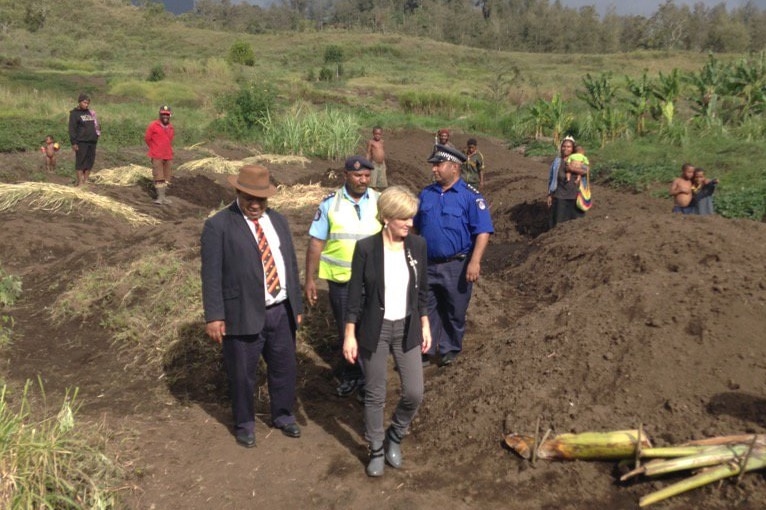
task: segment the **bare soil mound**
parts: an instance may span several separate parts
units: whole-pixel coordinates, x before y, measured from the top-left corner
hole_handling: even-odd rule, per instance
[[[169,190],[172,205],[156,207],[148,184],[122,188],[101,185],[90,188],[160,219],[160,225],[134,228],[96,210],[67,214],[20,210],[0,213],[5,232],[0,242],[2,267],[24,279],[24,296],[14,311],[16,337],[8,357],[7,380],[17,383],[41,374],[49,396],[78,385],[84,419],[105,420],[115,431],[114,449],[130,462],[132,491],[124,497],[128,508],[245,508],[254,504],[317,508],[636,508],[638,497],[662,486],[662,481],[617,485],[612,463],[538,463],[534,469],[501,446],[504,431],[533,433],[537,421],[556,432],[633,428],[642,423],[656,444],[671,444],[712,435],[766,432],[766,224],[671,215],[666,201],[594,187],[594,207],[586,218],[548,230],[544,194],[548,162],[526,159],[492,139],[478,138],[488,166],[486,191],[496,228],[474,293],[464,351],[455,366],[426,369],[426,400],[405,444],[405,470],[388,470],[382,480],[366,479],[361,407],[354,399],[338,399],[333,392],[333,366],[339,359],[331,340],[332,324],[325,299],[305,317],[321,337],[303,339],[299,351],[300,372],[298,418],[304,433],[300,441],[285,438],[268,427],[267,414],[257,428],[258,446],[254,451],[237,448],[230,434],[227,395],[218,364],[199,371],[199,363],[211,354],[190,341],[163,373],[152,373],[124,362],[98,317],[53,323],[48,310],[57,296],[94,267],[123,264],[147,253],[177,249],[189,260],[196,260],[202,223],[208,214],[234,198],[224,175],[179,173]],[[433,141],[431,134],[416,131],[386,132],[389,182],[418,190],[431,181],[427,160]],[[741,483],[704,488],[670,501],[664,508],[753,509],[766,507],[766,480],[758,473],[745,476]],[[329,188],[341,185],[343,162],[314,161],[304,166],[271,166],[278,184],[321,183]],[[287,211],[301,259],[304,255],[314,205]],[[1,155],[5,168],[23,168],[18,155]],[[256,396],[258,412],[267,410],[264,386]],[[391,371],[390,402],[396,397],[396,373]],[[202,324],[190,326],[189,338],[198,338]],[[470,135],[458,134],[453,141],[460,147]]]

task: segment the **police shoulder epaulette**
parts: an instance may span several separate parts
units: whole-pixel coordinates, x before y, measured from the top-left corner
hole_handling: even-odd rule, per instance
[[[481,194],[481,192],[471,184],[467,183],[466,182],[466,187],[475,194]]]
[[[323,202],[334,197],[335,196],[337,192],[336,191],[332,191],[334,192],[331,192],[322,199],[322,203]]]

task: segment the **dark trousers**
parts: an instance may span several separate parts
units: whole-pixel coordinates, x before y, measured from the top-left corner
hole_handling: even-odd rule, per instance
[[[465,330],[466,314],[472,293],[472,283],[466,282],[466,268],[469,258],[441,263],[429,263],[427,269],[429,290],[428,295],[428,302],[429,320],[432,338],[432,345],[428,354],[433,355],[438,350],[443,355],[449,352],[462,352],[462,342]]]
[[[331,308],[337,329],[339,346],[342,349],[345,333],[345,314],[348,297],[348,283],[340,283],[328,281],[329,296]],[[362,371],[358,363],[352,365],[343,359],[343,368],[340,375],[342,380],[358,379],[362,377]]]
[[[696,212],[695,207],[692,205],[685,207],[683,207],[675,205],[672,210],[673,213],[678,213],[686,215],[691,214],[695,214]]]
[[[258,335],[234,336],[225,336],[223,343],[223,358],[230,386],[235,432],[254,433],[255,419],[254,396],[258,363],[262,354],[267,366],[267,378],[271,410],[271,419],[274,426],[280,427],[296,422],[292,412],[295,403],[297,370],[295,340],[294,331],[289,314],[289,308],[286,301],[266,310],[264,329]]]
[[[552,228],[559,224],[567,221],[584,217],[585,213],[576,207],[576,199],[563,199],[553,198],[551,211],[550,226]]]

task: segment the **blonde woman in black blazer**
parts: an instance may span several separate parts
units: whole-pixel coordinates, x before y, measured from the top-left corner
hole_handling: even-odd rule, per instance
[[[357,242],[352,261],[352,275],[350,280],[343,351],[345,358],[351,363],[359,359],[366,379],[365,394],[365,436],[370,444],[370,461],[366,469],[368,476],[383,476],[385,460],[394,468],[401,467],[402,457],[400,444],[421,403],[423,395],[423,382],[422,353],[429,351],[431,340],[427,304],[427,256],[425,239],[410,233],[418,206],[418,198],[403,186],[386,188],[378,200],[378,218],[384,225],[380,233]],[[393,355],[400,377],[402,387],[401,396],[388,429],[384,430],[384,409],[386,398],[387,361],[389,352]]]

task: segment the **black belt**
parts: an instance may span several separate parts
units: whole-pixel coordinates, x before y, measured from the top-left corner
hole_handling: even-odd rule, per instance
[[[428,262],[432,264],[437,264],[449,262],[454,261],[462,261],[466,259],[468,255],[464,253],[456,255],[450,257],[436,258],[429,259]]]

